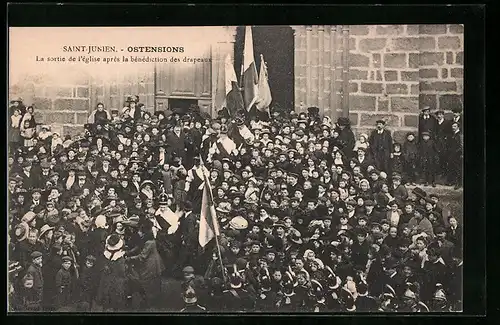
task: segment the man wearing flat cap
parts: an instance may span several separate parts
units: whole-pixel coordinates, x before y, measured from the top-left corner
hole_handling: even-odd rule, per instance
[[[392,138],[391,134],[389,130],[385,129],[386,123],[384,120],[376,120],[376,129],[372,131],[369,139],[371,153],[375,163],[376,168],[380,170],[386,171],[390,171],[390,156],[392,149]]]
[[[422,138],[422,132],[429,132],[432,136],[432,138],[434,138],[436,131],[436,125],[437,121],[435,116],[430,114],[430,108],[429,106],[425,106],[421,108],[421,114],[419,115],[418,128],[419,140],[423,139]]]

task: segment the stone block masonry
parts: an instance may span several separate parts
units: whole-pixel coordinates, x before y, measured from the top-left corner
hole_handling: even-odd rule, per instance
[[[432,110],[441,109],[448,113],[454,107],[462,107],[463,73],[463,37],[464,29],[462,25],[368,25],[350,26],[351,36],[350,42],[355,42],[350,53],[350,83],[359,85],[350,87],[350,112],[358,118],[352,123],[356,133],[365,132],[374,128],[374,122],[378,119],[385,119],[396,141],[403,141],[406,133],[417,129],[420,110],[423,106],[430,106]]]
[[[81,133],[89,115],[98,102],[102,102],[108,110],[113,109],[122,110],[126,96],[138,95],[148,110],[153,111],[154,105],[154,73],[152,68],[149,73],[145,72],[129,73],[125,76],[115,76],[104,81],[95,79],[91,76],[85,75],[72,78],[70,84],[35,76],[28,77],[21,83],[12,87],[15,95],[23,98],[26,104],[33,104],[35,108],[35,117],[37,122],[43,124],[50,124],[54,130],[60,131],[64,135],[77,135]]]

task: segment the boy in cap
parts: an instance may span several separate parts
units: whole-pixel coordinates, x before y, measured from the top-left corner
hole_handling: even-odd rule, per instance
[[[61,269],[57,272],[55,280],[56,282],[57,297],[56,308],[59,309],[70,306],[73,303],[75,283],[75,279],[73,274],[71,273],[70,269],[72,265],[73,261],[70,256],[63,256]]]
[[[82,306],[82,310],[89,311],[93,308],[93,304],[96,297],[99,286],[100,277],[100,273],[97,267],[95,267],[96,259],[93,255],[88,255],[85,260],[85,263],[82,269],[80,277],[78,280],[80,297],[79,296],[79,301]]]
[[[417,168],[418,150],[417,143],[415,138],[415,134],[413,132],[409,132],[406,136],[405,143],[404,141],[402,149],[403,157],[403,163],[405,178],[405,183],[412,184],[410,185],[415,185]]]
[[[44,280],[42,271],[43,259],[43,254],[38,251],[34,251],[31,255],[32,262],[29,266],[25,274],[31,276],[33,280],[33,284],[32,288],[33,288],[35,292],[33,297],[35,301],[42,303],[43,296]]]

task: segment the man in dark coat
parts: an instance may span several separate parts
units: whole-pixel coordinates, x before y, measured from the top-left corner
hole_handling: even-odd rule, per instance
[[[199,219],[199,215],[195,214],[192,210],[192,204],[189,200],[184,203],[184,212],[183,216],[179,220],[179,230],[181,237],[182,244],[180,250],[177,262],[178,270],[186,265],[193,265],[197,256],[198,246],[198,238],[197,223]]]
[[[449,290],[449,279],[450,281],[448,266],[444,260],[441,256],[437,245],[433,244],[427,248],[428,261],[425,262],[424,266],[421,271],[422,277],[421,294],[420,296],[422,301],[429,301],[434,293],[436,286],[436,284],[440,283],[446,291]]]
[[[19,175],[22,177],[23,187],[28,190],[29,190],[36,186],[38,176],[32,171],[32,163],[28,161],[24,161],[22,165],[23,170],[21,174]]]
[[[340,117],[337,123],[338,127],[337,130],[339,134],[337,141],[343,146],[340,148],[345,155],[348,160],[353,156],[353,151],[355,144],[355,137],[353,132],[350,126],[350,120],[345,117]]]
[[[183,159],[185,159],[186,141],[186,137],[180,125],[175,125],[172,132],[167,133],[166,137],[167,149],[166,148],[167,156],[171,159],[168,161],[172,161],[174,157],[178,157]]]
[[[433,140],[436,135],[436,121],[437,123],[435,116],[431,115],[430,112],[430,106],[426,106],[422,108],[422,112],[419,116],[418,127],[418,132],[419,136],[418,139],[421,140],[422,138],[422,134],[423,132],[427,132],[432,135]]]
[[[437,119],[436,120],[435,133],[433,138],[437,154],[437,174],[441,175],[445,177],[447,173],[447,167],[448,161],[447,157],[448,153],[447,146],[447,140],[450,134],[451,128],[449,121],[445,120],[444,115],[444,111],[440,110],[436,112]]]
[[[356,239],[351,247],[352,251],[352,257],[353,265],[356,270],[360,270],[364,271],[368,260],[369,243],[366,240],[366,231],[362,229],[356,229]]]
[[[372,131],[372,132],[369,138],[370,147],[372,156],[375,162],[376,168],[383,171],[388,171],[390,166],[390,156],[392,149],[392,137],[389,131],[385,129],[386,122],[382,120],[376,120],[376,130]]]
[[[461,187],[462,179],[462,170],[463,148],[463,140],[459,122],[452,122],[452,133],[449,138],[448,143],[448,165],[449,175],[448,173],[449,182],[457,189]]]
[[[253,311],[255,303],[255,298],[246,290],[242,288],[243,284],[242,279],[237,273],[230,276],[230,289],[223,291],[223,311],[232,312]]]
[[[126,260],[132,262],[137,262],[133,264],[139,275],[139,282],[143,291],[145,301],[145,306],[152,308],[156,307],[161,291],[161,275],[165,268],[157,248],[156,241],[151,230],[146,233],[140,233],[140,234],[145,242],[142,251],[136,256],[127,257]]]
[[[431,183],[434,188],[436,186],[435,181],[436,167],[435,169],[436,161],[436,152],[434,142],[431,138],[430,132],[422,132],[422,139],[419,144],[419,154],[421,166],[421,172],[424,178],[425,186]]]
[[[365,312],[373,312],[377,310],[378,306],[377,302],[375,298],[369,295],[367,282],[363,281],[362,281],[356,285],[356,287],[358,295],[355,302],[356,307],[356,311]]]
[[[463,129],[463,123],[462,108],[460,107],[454,107],[453,109],[452,107],[453,117],[450,123],[458,123],[460,131],[461,130]]]

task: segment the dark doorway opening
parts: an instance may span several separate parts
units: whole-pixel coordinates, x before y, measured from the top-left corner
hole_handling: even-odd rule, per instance
[[[258,73],[260,70],[260,54],[264,55],[264,59],[267,63],[269,83],[273,100],[270,107],[277,105],[288,110],[294,110],[294,42],[293,29],[289,26],[252,26],[254,49],[254,55]],[[243,54],[245,26],[238,26],[235,41],[235,67],[238,78],[240,79]]]
[[[181,99],[169,98],[168,101],[168,108],[169,110],[178,109],[179,111],[186,112],[188,111],[191,105],[197,105],[199,100],[195,99]]]

